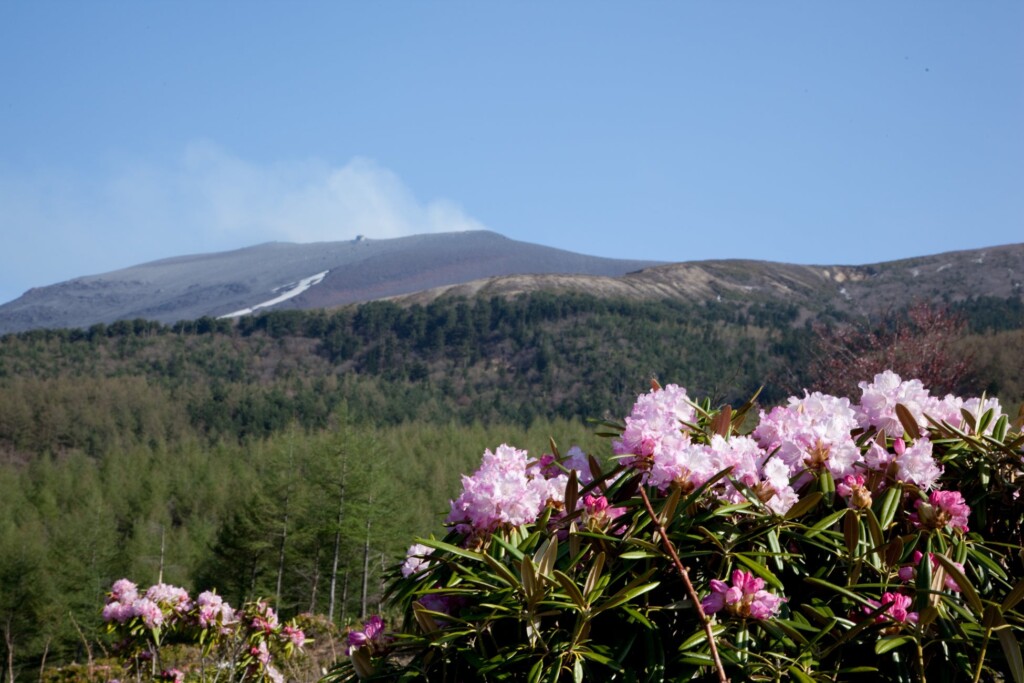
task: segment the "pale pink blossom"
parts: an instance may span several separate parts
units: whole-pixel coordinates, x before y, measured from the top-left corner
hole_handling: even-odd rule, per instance
[[[433,549],[423,544],[415,543],[407,550],[406,557],[401,569],[403,577],[408,577],[425,571],[429,565],[429,557],[432,553]]]
[[[132,605],[132,610],[135,616],[139,617],[147,628],[154,629],[160,627],[164,621],[164,614],[158,604],[150,599],[146,598],[137,598]]]
[[[696,412],[685,390],[674,383],[639,396],[625,422],[625,428],[620,438],[613,442],[613,451],[618,455],[632,455],[622,460],[624,464],[647,472],[660,459],[670,458],[678,459],[676,453],[687,446],[692,438],[685,426],[696,421]],[[657,484],[651,484],[663,488],[672,479],[662,476]],[[663,469],[673,470],[673,465],[663,463]]]
[[[902,454],[896,456],[895,461],[898,467],[896,476],[899,480],[915,484],[922,489],[927,490],[934,486],[943,471],[932,455],[932,443],[926,439],[920,439],[912,445],[905,448]]]
[[[295,648],[302,648],[306,640],[306,637],[304,631],[292,625],[285,625],[282,630],[283,636],[290,641]]]
[[[125,604],[131,604],[138,596],[137,585],[126,578],[122,578],[114,582],[111,589],[110,596],[112,600]]]
[[[546,479],[534,462],[529,460],[526,451],[503,444],[493,451],[485,451],[481,467],[471,476],[462,476],[463,490],[460,496],[452,502],[447,521],[463,533],[486,533],[499,526],[517,526],[534,522],[549,501],[562,502],[567,477],[563,475]]]
[[[186,590],[179,587],[164,583],[160,583],[152,586],[146,591],[146,598],[158,604],[164,609],[168,609],[180,614],[188,611],[191,607],[191,600]]]
[[[860,382],[862,397],[856,409],[856,419],[863,428],[874,427],[892,437],[901,437],[904,433],[904,428],[896,414],[896,405],[901,404],[906,407],[920,428],[928,427],[928,423],[924,416],[926,410],[931,404],[931,397],[920,380],[915,379],[904,381],[895,372],[887,370],[874,376],[874,382]]]
[[[802,398],[790,397],[787,405],[774,408],[768,413],[762,411],[760,423],[752,434],[765,451],[773,453],[787,465],[791,476],[826,469],[837,479],[853,473],[855,465],[864,459],[850,433],[857,425],[849,400],[815,392]],[[799,481],[798,487],[808,480],[807,476]]]

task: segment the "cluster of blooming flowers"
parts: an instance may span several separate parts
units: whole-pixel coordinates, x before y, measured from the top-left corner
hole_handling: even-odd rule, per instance
[[[918,379],[904,381],[890,370],[876,375],[873,382],[861,382],[862,397],[859,403],[816,392],[790,398],[786,404],[760,413],[760,422],[750,436],[713,436],[707,444],[693,438],[697,413],[684,388],[671,384],[639,396],[613,449],[623,464],[642,473],[644,483],[664,492],[673,485],[689,492],[728,467],[731,475],[715,484],[714,495],[727,502],[742,502],[754,496],[777,514],[785,514],[798,499],[797,491],[819,472],[827,470],[838,483],[837,490],[853,507],[866,507],[890,477],[929,492],[943,473],[926,435],[910,440],[895,410],[898,404],[904,405],[922,429],[930,425],[926,415],[961,429],[966,425],[965,411],[976,421],[991,408],[997,420],[1002,411],[996,399],[963,399],[951,395],[941,398],[931,396]],[[484,453],[482,465],[472,476],[463,476],[463,492],[453,502],[446,522],[467,537],[467,545],[502,526],[516,526],[534,522],[547,505],[561,508],[568,471],[575,470],[581,485],[592,480],[586,455],[574,448],[561,463],[550,455],[532,461],[526,452],[504,444]],[[852,435],[869,429],[881,435],[861,447]],[[967,529],[962,514],[951,512],[944,517],[954,528]],[[871,472],[882,473],[869,486]]]
[[[892,592],[886,592],[881,597],[880,601],[869,600],[870,607],[863,607],[864,613],[871,613],[884,605],[885,609],[875,617],[875,621],[880,623],[893,622],[897,624],[908,623],[918,623],[918,613],[909,611],[913,601],[911,597],[900,593]]]
[[[193,608],[192,602],[185,590],[168,584],[161,583],[153,585],[140,595],[136,584],[126,579],[120,579],[114,583],[102,613],[105,622],[123,624],[137,617],[148,629],[156,629],[168,622],[177,621]]]
[[[786,599],[763,589],[766,582],[747,571],[735,570],[731,577],[732,585],[716,579],[710,581],[711,592],[702,600],[701,606],[706,614],[712,614],[724,610],[730,615],[742,618],[768,619],[776,615]]]
[[[357,650],[365,649],[368,655],[374,656],[384,652],[392,642],[392,638],[385,632],[384,621],[380,615],[371,615],[360,628],[351,628],[346,635],[347,649],[346,654],[350,656]]]
[[[567,471],[575,470],[579,482],[585,486],[593,480],[586,455],[578,448],[571,449],[560,463],[550,453],[537,460],[530,459],[526,451],[503,444],[493,451],[485,450],[481,467],[471,476],[462,476],[463,490],[459,497],[451,502],[447,523],[467,536],[467,543],[487,535],[499,527],[512,527],[534,522],[548,504],[560,509],[564,504],[564,494],[568,479]]]
[[[282,624],[274,609],[264,601],[252,603],[242,610],[235,610],[216,593],[208,591],[202,593],[193,601],[185,589],[160,582],[141,593],[136,584],[127,579],[120,579],[113,584],[102,613],[104,621],[113,629],[121,629],[128,633],[125,644],[131,643],[133,638],[141,638],[146,648],[140,655],[142,659],[151,658],[160,642],[159,636],[151,643],[149,634],[171,630],[196,636],[198,643],[207,639],[204,633],[227,637],[226,641],[239,641],[247,644],[248,662],[245,666],[253,676],[265,676],[276,683],[283,683],[284,676],[274,665],[271,643],[300,650],[306,641],[305,633],[293,623]],[[162,680],[183,681],[185,674],[176,669],[170,669]],[[136,627],[140,624],[146,628],[141,634]]]

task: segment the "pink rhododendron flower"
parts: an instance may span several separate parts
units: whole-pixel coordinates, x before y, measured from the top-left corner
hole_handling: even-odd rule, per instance
[[[905,448],[902,453],[897,455],[894,460],[898,468],[896,476],[899,480],[916,484],[921,489],[928,490],[936,483],[943,470],[934,459],[931,442],[922,438],[912,445]]]
[[[451,509],[446,521],[464,533],[486,533],[500,525],[517,526],[534,522],[549,501],[562,502],[567,477],[563,475],[546,479],[535,463],[529,460],[526,451],[503,444],[493,452],[485,451],[481,467],[470,477],[462,476],[463,490],[459,498],[451,502]]]
[[[198,596],[196,603],[198,610],[197,619],[201,628],[208,628],[217,624],[224,625],[233,623],[235,619],[235,610],[216,593],[209,591],[205,591]]]
[[[114,582],[111,589],[110,596],[112,600],[125,604],[129,604],[139,597],[137,589],[137,585],[126,578],[122,578]]]
[[[306,640],[306,637],[304,631],[292,625],[287,625],[283,627],[282,632],[285,638],[289,640],[294,647],[298,648],[302,648]]]
[[[931,405],[931,396],[918,379],[902,381],[900,376],[890,370],[875,375],[873,383],[859,382],[863,397],[856,408],[856,419],[863,428],[874,427],[892,437],[899,437],[904,435],[903,426],[896,414],[896,405],[901,404],[907,408],[921,429],[927,427],[928,423],[924,417],[927,407]]]
[[[155,602],[147,598],[138,598],[132,605],[133,616],[139,617],[147,628],[154,629],[162,625],[164,621],[164,615],[159,605]]]
[[[619,439],[613,442],[613,451],[618,455],[631,455],[635,457],[623,459],[624,464],[646,471],[650,470],[652,465],[686,447],[690,442],[690,436],[684,427],[684,423],[693,423],[696,419],[696,412],[687,395],[686,390],[673,383],[664,387],[639,396],[633,407],[631,414],[625,421],[625,429]],[[672,479],[662,475],[658,483],[651,484],[664,489]],[[672,466],[668,464],[667,469],[672,470]]]
[[[917,526],[930,529],[940,529],[948,526],[966,533],[968,529],[970,509],[964,500],[962,494],[956,491],[932,491],[927,503],[921,500],[915,501],[915,512],[910,515],[911,521]]]
[[[716,579],[710,581],[711,593],[702,600],[701,606],[706,614],[712,614],[724,609],[734,616],[761,619],[768,619],[776,614],[786,599],[764,590],[764,580],[742,570],[735,570],[732,575],[732,586]]]
[[[599,530],[605,530],[612,526],[615,519],[625,513],[626,509],[610,507],[609,501],[603,496],[585,495],[582,501],[583,513],[583,524],[588,528]]]
[[[905,582],[911,582],[915,580],[917,575],[917,569],[924,555],[919,551],[914,551],[912,559],[914,564],[901,567],[898,573],[899,578]],[[961,588],[953,577],[947,574],[944,581],[945,587],[954,592],[960,592]],[[931,565],[933,572],[939,569],[939,563],[933,552],[929,556],[931,561]],[[955,562],[953,563],[962,573],[964,570],[962,563]]]
[[[754,429],[753,436],[765,451],[772,452],[788,466],[791,477],[803,472],[827,469],[836,480],[854,472],[854,465],[862,460],[860,451],[850,433],[857,425],[849,400],[815,392],[802,398],[790,397],[787,405],[774,408],[768,413],[761,412],[760,424]]]
[[[366,647],[371,655],[384,650],[390,642],[384,631],[384,622],[380,615],[373,615],[367,619],[361,630],[350,630],[347,636],[347,654],[351,655],[355,650]]]
[[[408,577],[425,571],[429,565],[428,557],[433,553],[433,549],[423,544],[415,543],[407,550],[406,557],[401,569],[403,577]]]
[[[279,627],[279,622],[278,616],[274,609],[265,601],[262,601],[256,604],[257,611],[252,620],[251,627],[255,630],[264,632],[269,634]]]
[[[910,597],[897,593],[886,592],[882,596],[881,601],[868,600],[873,607],[865,607],[864,611],[869,613],[886,604],[887,609],[875,617],[876,621],[881,622],[891,621],[901,623],[916,623],[918,619],[918,613],[908,611],[913,602]]]
[[[171,610],[179,614],[186,612],[191,609],[191,599],[185,589],[164,583],[152,585],[146,592],[146,598],[158,604],[164,609]]]

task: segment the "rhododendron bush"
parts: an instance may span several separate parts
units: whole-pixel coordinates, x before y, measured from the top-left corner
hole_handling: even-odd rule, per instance
[[[853,399],[811,393],[759,411],[752,400],[738,409],[695,401],[678,385],[655,386],[620,424],[601,423],[611,440],[613,457],[600,461],[575,449],[535,457],[506,444],[488,452],[450,505],[445,538],[418,539],[389,582],[391,620],[375,617],[348,632],[348,657],[329,674],[329,680],[461,681],[864,680],[1024,681],[1019,641],[1024,624],[1022,534],[1024,463],[1020,420],[1011,420],[994,399],[933,396],[921,383],[886,372],[860,384],[861,395]]]
[[[123,664],[125,680],[157,680],[183,683],[189,681],[268,681],[283,683],[282,663],[302,648],[307,640],[305,634],[294,621],[282,622],[269,604],[263,601],[256,601],[236,610],[214,592],[205,591],[193,601],[184,589],[159,582],[142,592],[129,579],[120,579],[113,584],[103,611],[108,630],[115,638],[115,651]],[[198,663],[166,662],[166,648],[173,644],[197,646],[200,651]]]

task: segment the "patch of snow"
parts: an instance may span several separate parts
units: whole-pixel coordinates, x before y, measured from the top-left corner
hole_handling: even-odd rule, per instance
[[[973,259],[974,262],[980,264],[984,263],[985,258],[987,254],[985,253],[987,252],[982,252],[977,258]]]
[[[328,270],[309,277],[305,278],[294,284],[285,285],[274,290],[275,293],[284,290],[283,292],[274,298],[251,307],[220,316],[219,319],[231,318],[235,318],[251,314],[258,309],[271,307],[299,295],[322,281],[330,271]]]
[[[937,268],[936,272],[941,272],[947,269],[952,267],[952,263],[947,263]]]
[[[845,287],[841,287],[843,288],[840,288],[839,292],[846,300],[850,300],[852,298],[851,296],[847,291]]]
[[[915,278],[919,276],[920,272],[918,268],[915,268],[911,269],[911,275]]]

